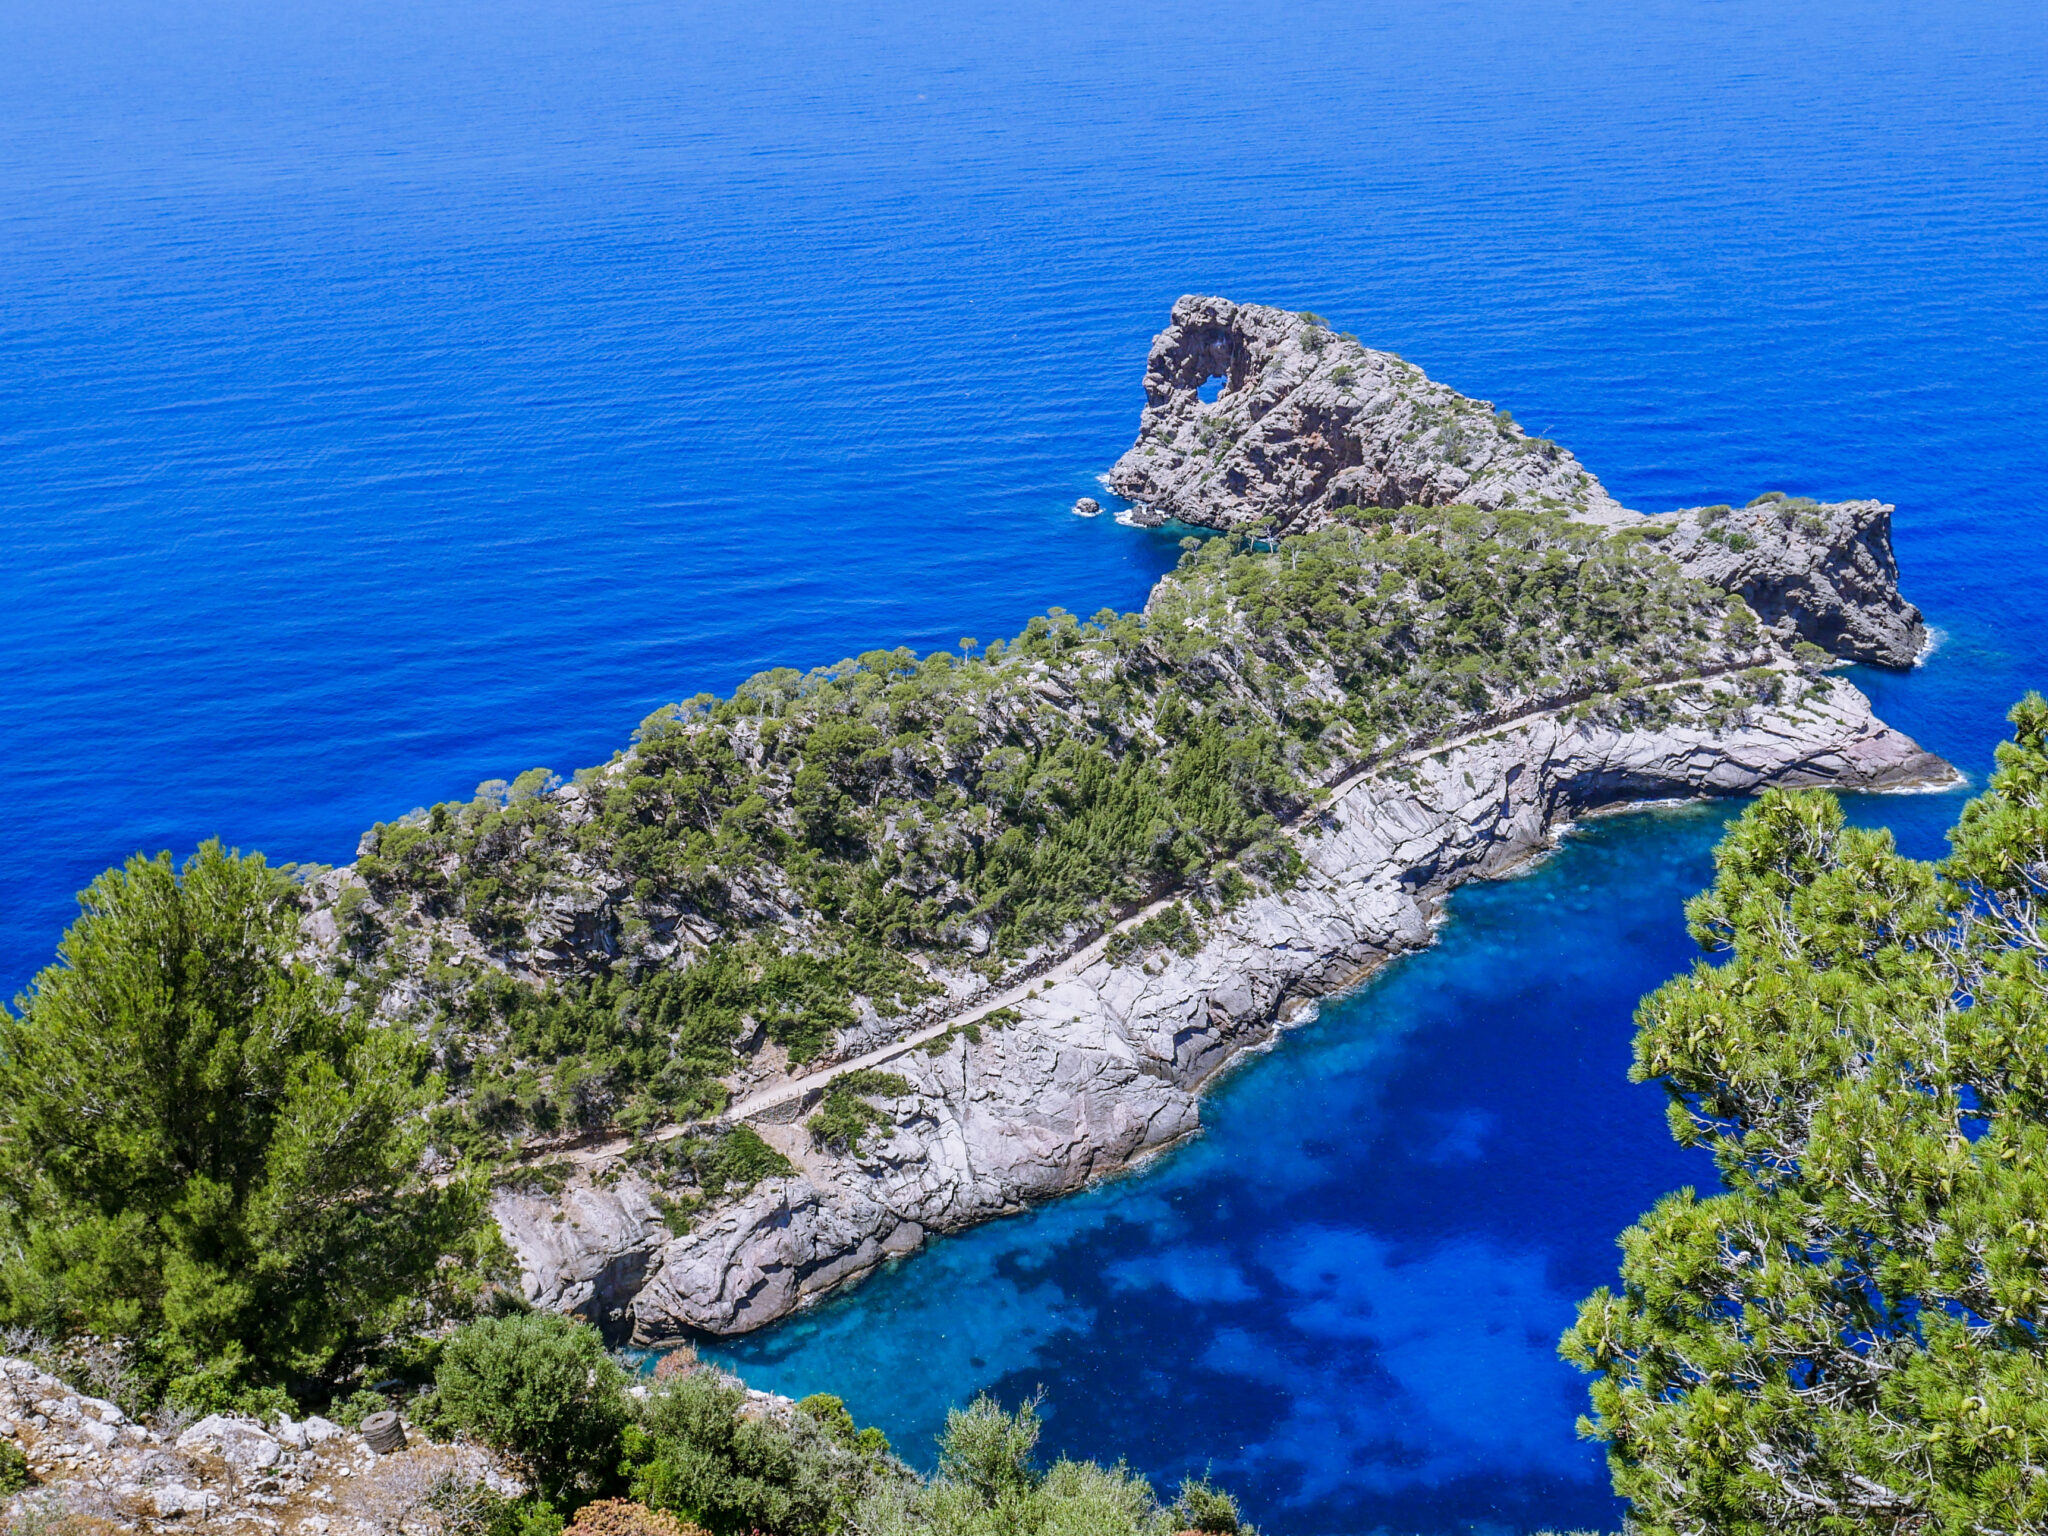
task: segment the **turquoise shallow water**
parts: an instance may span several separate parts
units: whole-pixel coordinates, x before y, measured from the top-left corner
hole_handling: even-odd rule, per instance
[[[1202,290],[1314,309],[1572,446],[1624,501],[1650,509],[1782,490],[1894,500],[1906,583],[1947,640],[1919,673],[1866,680],[1884,715],[1981,774],[2011,698],[2048,676],[2048,561],[2035,415],[2048,386],[2047,21],[2023,1],[1387,0],[1383,3],[867,6],[455,0],[82,0],[0,12],[0,739],[13,813],[0,846],[0,984],[19,986],[48,958],[77,888],[111,860],[216,834],[286,859],[344,860],[369,822],[542,762],[563,771],[608,755],[652,707],[770,666],[1009,632],[1045,605],[1137,607],[1173,542],[1065,512],[1134,432],[1144,349],[1177,293]],[[1614,1229],[1693,1169],[1667,1147],[1655,1094],[1620,1083],[1632,998],[1687,959],[1676,903],[1704,878],[1708,820],[1611,822],[1534,877],[1462,896],[1444,943],[1237,1076],[1216,1098],[1213,1135],[1139,1179],[939,1247],[834,1307],[738,1347],[776,1381],[835,1386],[918,1455],[943,1400],[1044,1382],[1056,1440],[1170,1475],[1208,1458],[1242,1478],[1272,1530],[1314,1532],[1612,1521],[1594,1461],[1568,1433],[1579,1385],[1546,1353],[1575,1296],[1612,1270]],[[1865,811],[1931,848],[1953,801],[1876,802]]]
[[[1439,947],[1408,959],[1236,1070],[1209,1098],[1204,1136],[1114,1185],[946,1240],[795,1321],[705,1350],[758,1385],[796,1395],[830,1389],[922,1463],[964,1381],[1012,1401],[1045,1390],[1050,1448],[1082,1456],[1113,1445],[1163,1482],[1211,1471],[1242,1492],[1271,1529],[1303,1532],[1612,1526],[1616,1513],[1597,1452],[1573,1435],[1584,1384],[1554,1353],[1579,1297],[1613,1277],[1613,1237],[1660,1191],[1712,1182],[1711,1162],[1669,1142],[1659,1089],[1626,1084],[1633,1002],[1691,959],[1677,907],[1711,876],[1711,847],[1732,810],[1701,806],[1596,820],[1534,872],[1460,893]],[[1902,816],[1916,845],[1955,800],[1930,796]],[[1893,818],[1897,804],[1861,801],[1859,819]]]

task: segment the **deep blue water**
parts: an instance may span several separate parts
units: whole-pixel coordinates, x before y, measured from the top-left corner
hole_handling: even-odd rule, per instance
[[[2048,677],[2048,566],[2037,416],[2048,389],[2048,20],[2026,0],[1393,0],[1379,4],[683,5],[642,0],[86,1],[14,4],[0,6],[0,736],[12,811],[0,850],[0,985],[11,992],[48,958],[79,885],[124,854],[220,836],[282,859],[341,861],[369,822],[538,763],[565,770],[604,757],[658,704],[777,665],[1009,632],[1046,605],[1136,607],[1173,542],[1065,512],[1133,434],[1145,346],[1177,293],[1205,290],[1313,309],[1572,446],[1625,502],[1650,508],[1782,490],[1894,500],[1906,582],[1947,640],[1920,672],[1867,680],[1885,715],[1981,775],[2011,698]],[[1445,943],[1244,1070],[1215,1099],[1213,1134],[1141,1178],[951,1242],[738,1352],[776,1383],[837,1389],[919,1456],[944,1401],[1044,1382],[1058,1446],[1129,1457],[1160,1478],[1213,1458],[1276,1533],[1613,1522],[1593,1456],[1569,1437],[1581,1386],[1549,1353],[1574,1298],[1613,1270],[1612,1233],[1661,1191],[1703,1174],[1668,1147],[1656,1092],[1622,1082],[1632,999],[1687,960],[1677,902],[1704,879],[1711,815],[1606,823],[1536,876],[1461,896]],[[1931,797],[1862,806],[1928,852],[1956,802]]]

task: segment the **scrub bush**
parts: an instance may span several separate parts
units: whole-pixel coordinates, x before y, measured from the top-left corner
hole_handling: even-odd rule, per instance
[[[436,1374],[440,1418],[512,1459],[541,1495],[554,1502],[608,1491],[616,1481],[622,1435],[632,1417],[624,1373],[606,1352],[596,1331],[567,1317],[545,1313],[522,1313],[473,1321],[449,1339]]]

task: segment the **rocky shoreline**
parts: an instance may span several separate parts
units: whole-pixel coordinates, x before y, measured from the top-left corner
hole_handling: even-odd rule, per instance
[[[387,1023],[415,1030],[467,1076],[449,1110],[502,1161],[493,1208],[530,1298],[641,1344],[758,1328],[942,1234],[1079,1189],[1199,1130],[1201,1086],[1305,1006],[1428,938],[1448,892],[1529,859],[1581,814],[1648,800],[1748,794],[1773,784],[1892,790],[1953,782],[1953,770],[1880,722],[1833,662],[1912,666],[1928,631],[1899,588],[1886,504],[1781,497],[1644,515],[1623,507],[1566,450],[1313,316],[1189,295],[1150,348],[1138,439],[1105,478],[1149,522],[1173,518],[1233,536],[1190,551],[1138,615],[1050,615],[979,656],[880,651],[805,675],[787,669],[650,716],[631,749],[561,785],[543,769],[367,834],[356,865],[309,881],[313,948]],[[576,1006],[584,1029],[627,1023],[675,1046],[717,1008],[674,999],[737,954],[736,974],[813,966],[813,993],[745,993],[688,1091],[640,1103],[510,1022]],[[1162,797],[1180,753],[1236,808],[1215,826]],[[730,1146],[745,1147],[744,1175],[705,1170]],[[1037,869],[1031,845],[1051,840],[1066,865]],[[860,901],[874,927],[856,941],[845,914]]]
[[[678,1236],[666,1227],[652,1187],[626,1167],[593,1165],[556,1194],[501,1193],[494,1208],[535,1304],[578,1312],[642,1343],[755,1329],[943,1234],[1085,1187],[1198,1130],[1201,1087],[1243,1051],[1268,1043],[1289,1014],[1396,955],[1427,945],[1445,897],[1466,880],[1498,876],[1548,847],[1577,816],[1634,802],[1746,794],[1775,784],[1897,791],[1959,782],[1953,769],[1873,718],[1866,698],[1845,680],[1827,679],[1823,696],[1801,705],[1751,709],[1733,729],[1708,718],[1721,700],[1715,683],[1677,690],[1676,718],[1654,729],[1625,730],[1559,710],[1411,754],[1350,778],[1293,834],[1305,865],[1300,883],[1203,919],[1200,945],[1187,954],[1163,947],[1112,962],[1101,940],[1046,973],[1009,1027],[875,1052],[912,1090],[881,1105],[891,1124],[855,1156],[821,1152],[792,1120],[815,1098],[815,1088],[762,1110],[751,1123],[796,1166]]]

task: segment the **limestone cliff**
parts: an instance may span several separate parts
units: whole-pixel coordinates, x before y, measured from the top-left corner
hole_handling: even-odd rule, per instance
[[[1672,721],[1652,729],[1619,729],[1548,712],[1391,761],[1342,783],[1294,833],[1306,867],[1301,883],[1204,919],[1202,942],[1190,955],[1158,947],[1113,963],[1100,939],[1042,976],[1014,1003],[1022,1021],[974,1039],[926,1030],[865,1059],[905,1078],[911,1091],[884,1103],[889,1126],[856,1155],[821,1153],[790,1120],[816,1102],[824,1077],[760,1098],[753,1114],[796,1166],[678,1237],[664,1228],[650,1186],[598,1159],[559,1196],[505,1195],[496,1208],[536,1303],[578,1311],[643,1340],[756,1328],[925,1240],[1078,1188],[1198,1129],[1200,1086],[1239,1052],[1268,1040],[1292,1011],[1396,954],[1427,944],[1444,896],[1464,880],[1498,874],[1539,851],[1575,816],[1636,799],[1745,793],[1770,784],[1902,789],[1951,780],[1949,768],[1873,718],[1861,693],[1837,679],[1803,705],[1749,711],[1739,727],[1716,724],[1716,689],[1689,690]]]
[[[1566,448],[1524,432],[1506,413],[1429,379],[1414,365],[1329,330],[1318,317],[1204,296],[1180,298],[1149,353],[1138,439],[1109,472],[1111,489],[1138,505],[1140,521],[1174,520],[1228,530],[1259,523],[1283,533],[1322,526],[1340,506],[1549,506],[1593,520],[1618,521],[1631,517]],[[1203,386],[1214,382],[1214,399],[1202,400]]]
[[[1210,297],[1180,299],[1149,353],[1139,438],[1108,473],[1112,488],[1135,504],[1140,522],[1178,521],[1223,530],[1261,526],[1285,533],[1323,526],[1344,506],[1548,507],[1619,529],[1637,522],[1566,449],[1523,431],[1507,413],[1430,380],[1411,364],[1331,331],[1317,318]],[[1674,534],[1668,547],[1690,574],[1743,597],[1769,623],[1789,619],[1802,637],[1846,659],[1903,667],[1912,664],[1927,640],[1919,611],[1900,596],[1890,538],[1891,507],[1871,500],[1825,505],[1772,495],[1739,512],[1724,507],[1665,514],[1651,523]]]

